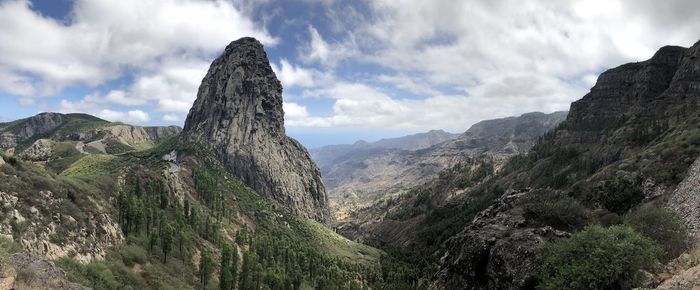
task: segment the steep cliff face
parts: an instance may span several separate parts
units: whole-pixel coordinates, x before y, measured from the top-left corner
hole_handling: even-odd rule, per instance
[[[572,103],[568,118],[557,130],[549,134],[524,157],[511,163],[512,167],[490,182],[503,188],[527,188],[523,196],[536,196],[535,192],[561,191],[561,196],[580,202],[588,212],[611,212],[621,215],[643,202],[671,208],[678,212],[692,234],[696,234],[697,213],[694,209],[693,184],[697,185],[697,166],[690,168],[700,152],[700,115],[698,110],[700,97],[700,41],[690,48],[662,47],[650,60],[619,66],[601,74],[595,86],[580,100]],[[531,287],[528,281],[536,281],[536,268],[530,266],[535,258],[533,254],[551,235],[541,230],[549,224],[521,218],[523,208],[516,204],[511,208],[499,208],[497,200],[495,205],[483,211],[447,242],[433,289],[505,289]],[[522,222],[506,224],[495,219],[484,224],[484,215],[497,217],[517,216]],[[514,241],[512,237],[527,231],[531,232],[530,238],[521,242]],[[512,245],[510,253],[500,250],[503,243]],[[510,256],[521,257],[517,259],[502,258]],[[561,232],[553,238],[566,236]],[[490,237],[486,241],[479,237]]]
[[[48,133],[62,125],[65,121],[66,117],[62,114],[54,113],[42,113],[35,116],[15,122],[6,124],[0,128],[0,131],[4,131],[0,135],[0,148],[9,148],[17,146],[18,143],[33,137],[34,136]]]
[[[569,122],[576,125],[598,129],[602,128],[624,116],[628,116],[637,109],[648,108],[650,104],[656,100],[658,96],[668,88],[678,68],[680,61],[686,50],[685,48],[672,46],[662,47],[650,60],[642,62],[626,64],[609,70],[600,75],[595,85],[588,94],[581,99],[572,103],[569,116]]]
[[[313,162],[305,148],[296,141],[285,135],[282,102],[282,87],[271,68],[262,44],[253,38],[243,38],[228,45],[222,55],[213,62],[199,89],[197,98],[187,118],[181,138],[185,142],[195,142],[212,150],[234,175],[238,176],[254,189],[293,213],[323,222],[329,222],[331,217],[327,202],[327,198],[318,167]]]

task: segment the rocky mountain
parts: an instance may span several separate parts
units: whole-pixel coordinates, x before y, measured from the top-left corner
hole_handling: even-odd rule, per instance
[[[589,93],[571,105],[570,113],[531,113],[516,117],[482,121],[455,138],[438,131],[409,138],[326,148],[318,153],[331,174],[334,190],[355,187],[343,195],[376,194],[370,205],[353,210],[333,229],[327,226],[332,220],[320,172],[305,149],[285,135],[280,84],[271,69],[262,45],[250,37],[231,42],[207,73],[181,136],[177,127],[148,128],[112,123],[87,115],[47,113],[0,125],[0,289],[125,289],[633,289],[693,289],[700,278],[699,239],[698,184],[700,177],[700,41],[690,48],[663,47],[648,61],[619,66],[603,73]]]
[[[183,134],[178,139],[179,128],[145,128],[109,122],[87,115],[49,113],[0,125],[7,145],[0,149],[0,288],[31,289],[129,289],[295,289],[339,287],[344,289],[367,288],[405,288],[412,279],[401,271],[402,264],[380,267],[383,251],[353,242],[333,232],[330,228],[306,217],[325,222],[330,220],[325,193],[318,169],[302,146],[284,135],[281,88],[270,67],[261,44],[257,40],[245,38],[233,42],[214,63],[201,88]],[[255,192],[252,185],[265,192]]]
[[[579,231],[586,224],[607,223],[611,218],[641,211],[643,206],[669,208],[676,212],[691,234],[696,232],[698,214],[693,190],[688,185],[697,182],[697,169],[689,170],[700,152],[700,84],[700,41],[689,48],[664,46],[649,60],[620,66],[604,72],[588,94],[572,104],[567,120],[553,132],[546,135],[528,154],[511,160],[505,170],[488,182],[488,186],[508,189],[504,196],[494,195],[487,186],[473,190],[466,200],[495,197],[496,201],[487,209],[479,213],[448,241],[433,288],[440,289],[509,289],[533,287],[540,278],[535,270],[536,258],[548,240],[564,238]],[[548,218],[534,214],[533,210],[559,213]],[[651,279],[649,286],[667,288],[661,280]],[[662,239],[660,244],[669,247]],[[555,272],[551,275],[565,275]]]
[[[335,165],[343,160],[352,158],[353,155],[360,155],[362,151],[380,148],[387,149],[415,150],[424,149],[451,139],[456,138],[460,134],[455,134],[440,130],[429,130],[431,131],[401,137],[381,139],[375,142],[369,142],[361,140],[351,144],[328,145],[308,150],[312,157],[321,169],[322,174],[327,167]]]
[[[262,44],[253,38],[243,38],[229,44],[221,55],[212,64],[199,89],[197,98],[187,118],[181,137],[181,141],[197,143],[213,151],[232,173],[242,179],[255,190],[275,201],[284,208],[295,214],[327,223],[333,219],[328,206],[328,200],[318,167],[312,160],[305,148],[295,140],[286,136],[284,126],[284,113],[282,107],[282,87],[271,68]]]
[[[344,199],[357,200],[370,200],[379,195],[398,192],[419,185],[437,177],[439,173],[475,156],[487,155],[500,163],[513,155],[527,151],[539,137],[554,127],[566,118],[566,112],[556,112],[551,114],[537,113],[530,113],[515,117],[481,121],[462,134],[427,147],[427,141],[417,141],[423,138],[437,140],[434,136],[452,137],[437,131],[395,139],[388,139],[368,144],[357,144],[329,162],[328,153],[332,147],[325,147],[313,153],[324,165],[320,168],[331,199],[335,201]],[[408,143],[402,146],[397,145],[404,141]],[[418,147],[413,144],[425,144]]]
[[[162,127],[142,127],[110,122],[89,115],[79,114],[42,113],[35,116],[13,122],[0,124],[0,148],[11,153],[15,151],[19,154],[24,154],[30,158],[37,160],[44,160],[52,155],[53,146],[58,143],[71,143],[79,152],[90,153],[112,154],[151,147],[168,138],[178,135],[182,129],[176,126]]]

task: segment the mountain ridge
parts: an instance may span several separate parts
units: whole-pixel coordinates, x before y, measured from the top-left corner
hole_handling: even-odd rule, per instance
[[[434,144],[428,147],[409,150],[376,146],[364,146],[359,149],[351,149],[335,159],[336,164],[322,166],[321,171],[332,200],[338,202],[349,196],[351,200],[371,200],[386,193],[396,193],[426,182],[437,177],[439,173],[473,157],[486,154],[492,156],[501,163],[508,157],[529,149],[538,137],[554,127],[565,118],[567,112],[555,112],[550,114],[538,113],[528,113],[520,116],[481,121],[475,124],[462,134]],[[393,142],[400,142],[400,137]]]

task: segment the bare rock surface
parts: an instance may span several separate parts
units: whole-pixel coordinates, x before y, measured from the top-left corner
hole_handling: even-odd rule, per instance
[[[20,155],[25,158],[32,160],[46,160],[52,156],[53,152],[54,141],[47,139],[39,139],[33,143],[30,147],[24,150]]]
[[[526,227],[526,219],[516,205],[516,201],[530,193],[526,190],[521,192],[511,192],[505,194],[491,206],[478,214],[470,224],[461,232],[446,242],[447,249],[440,262],[441,267],[431,288],[436,289],[528,289],[535,285],[535,279],[537,267],[535,258],[538,251],[544,246],[546,242],[568,237],[569,233],[557,230],[549,226],[539,227]]]
[[[284,126],[284,113],[282,107],[282,87],[271,67],[261,43],[252,38],[243,38],[229,44],[223,53],[212,64],[199,89],[197,98],[186,120],[185,127],[181,135],[181,141],[198,143],[213,151],[216,156],[227,166],[229,170],[258,192],[271,199],[287,210],[300,216],[327,223],[332,219],[328,205],[328,200],[318,167],[311,159],[305,148],[295,140],[286,136]]]
[[[19,252],[10,256],[8,264],[13,268],[14,276],[12,287],[0,289],[45,289],[85,290],[92,289],[69,281],[64,270],[54,265],[54,263],[43,258],[24,252]],[[0,283],[3,282],[2,277],[0,277]]]
[[[680,217],[688,230],[689,234],[696,239],[700,239],[700,158],[698,158],[689,169],[686,177],[678,186],[669,199],[666,206]]]

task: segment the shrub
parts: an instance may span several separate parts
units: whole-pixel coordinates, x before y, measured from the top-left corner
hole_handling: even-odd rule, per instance
[[[9,164],[16,167],[17,166],[19,165],[19,161],[16,157],[12,156],[7,156],[3,159]]]
[[[12,240],[7,238],[3,236],[0,236],[0,262],[2,262],[10,255],[20,250],[20,246]]]
[[[687,249],[689,242],[688,234],[678,217],[667,209],[660,208],[649,205],[645,205],[625,215],[623,222],[645,236],[657,242],[664,249],[665,253],[663,257],[666,260],[676,257]]]
[[[644,196],[641,189],[641,179],[637,176],[626,177],[616,176],[611,179],[605,180],[603,184],[595,188],[592,193],[588,194],[588,199],[593,202],[601,205],[607,210],[618,214],[622,214],[626,212],[631,208],[638,204],[643,200]]]
[[[587,228],[573,235],[570,239],[550,244],[544,250],[540,275],[540,289],[631,289],[639,280],[639,270],[649,268],[656,262],[656,258],[661,250],[655,242],[643,236],[627,226],[614,226],[607,228],[595,225]]]
[[[608,227],[609,226],[617,225],[622,224],[622,219],[618,214],[610,212],[606,210],[601,210],[603,211],[598,214],[598,221],[600,225]]]
[[[531,195],[522,200],[522,205],[525,218],[539,224],[549,225],[555,228],[565,230],[579,229],[586,224],[587,216],[585,209],[577,200],[566,195],[548,191],[546,192],[532,192]]]
[[[144,248],[134,245],[125,245],[120,252],[123,263],[128,266],[132,266],[135,264],[145,264],[148,260],[148,254]]]

